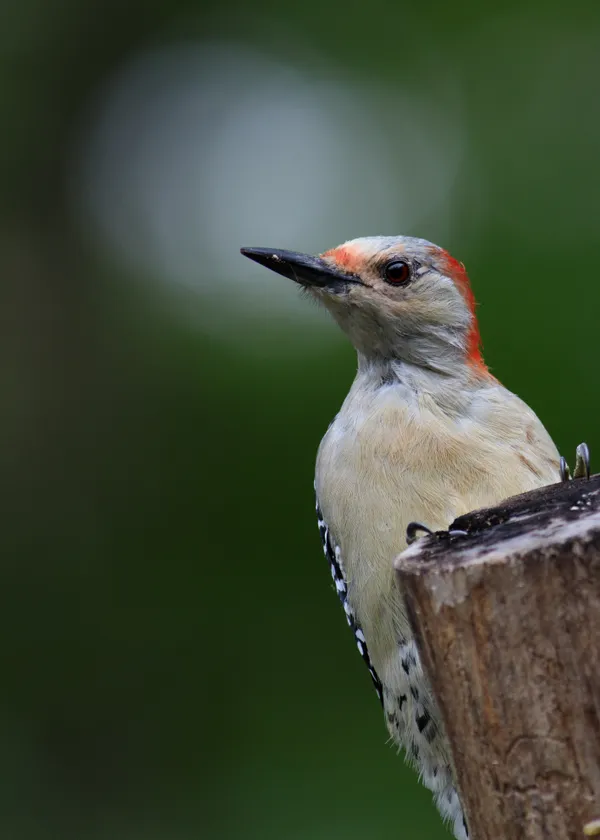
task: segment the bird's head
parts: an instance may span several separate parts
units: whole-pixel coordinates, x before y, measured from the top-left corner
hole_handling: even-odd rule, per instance
[[[486,371],[480,352],[480,341],[473,296],[464,266],[439,247],[422,239],[399,236],[394,237],[371,237],[355,239],[315,257],[294,252],[263,248],[242,248],[244,255],[301,285],[316,299],[323,303],[365,359],[398,359],[449,373],[462,361],[477,370]]]

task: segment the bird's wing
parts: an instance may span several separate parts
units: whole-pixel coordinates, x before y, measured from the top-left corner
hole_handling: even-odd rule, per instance
[[[352,610],[349,602],[342,558],[340,547],[332,542],[329,529],[323,518],[321,509],[317,498],[316,504],[319,532],[324,553],[329,563],[332,577],[339,598],[342,604],[348,624],[353,631],[359,653],[367,666],[379,699],[383,703],[382,684],[373,666],[368,650],[365,636]]]

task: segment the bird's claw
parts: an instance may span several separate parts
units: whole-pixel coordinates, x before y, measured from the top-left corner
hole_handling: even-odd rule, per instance
[[[560,472],[561,482],[566,482],[571,479],[570,470],[567,462],[564,456],[560,456]]]
[[[582,442],[576,449],[576,462],[572,479],[585,478],[590,479],[590,454],[588,445]],[[571,475],[570,470],[565,458],[561,456],[560,461],[560,474],[562,482],[571,480]]]
[[[406,541],[408,545],[412,544],[416,541],[418,532],[421,531],[430,535],[434,532],[429,528],[421,523],[415,522],[411,522],[407,525],[406,532]]]
[[[590,454],[588,445],[585,443],[581,443],[576,449],[576,462],[573,475],[573,478],[590,478]]]

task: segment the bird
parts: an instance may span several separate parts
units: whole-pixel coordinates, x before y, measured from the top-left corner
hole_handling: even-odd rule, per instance
[[[507,497],[572,477],[547,430],[530,407],[500,383],[484,362],[473,294],[466,269],[444,249],[424,239],[406,236],[373,236],[350,240],[317,256],[271,248],[241,248],[241,254],[293,281],[327,309],[357,351],[357,371],[349,392],[318,447],[315,476],[316,509],[322,545],[341,604],[380,701],[390,735],[416,769],[457,840],[468,840],[469,835],[442,720],[410,626],[403,596],[394,577],[393,560],[419,533],[447,529],[456,517],[476,509],[493,506]],[[574,477],[589,475],[589,451],[584,443],[578,448]]]

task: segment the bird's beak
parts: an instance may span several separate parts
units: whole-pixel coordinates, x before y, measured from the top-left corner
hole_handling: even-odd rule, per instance
[[[359,278],[354,275],[347,274],[326,263],[322,258],[289,251],[264,248],[242,248],[241,253],[245,256],[281,275],[305,287],[327,288],[333,291],[339,291],[349,283],[360,283]]]

